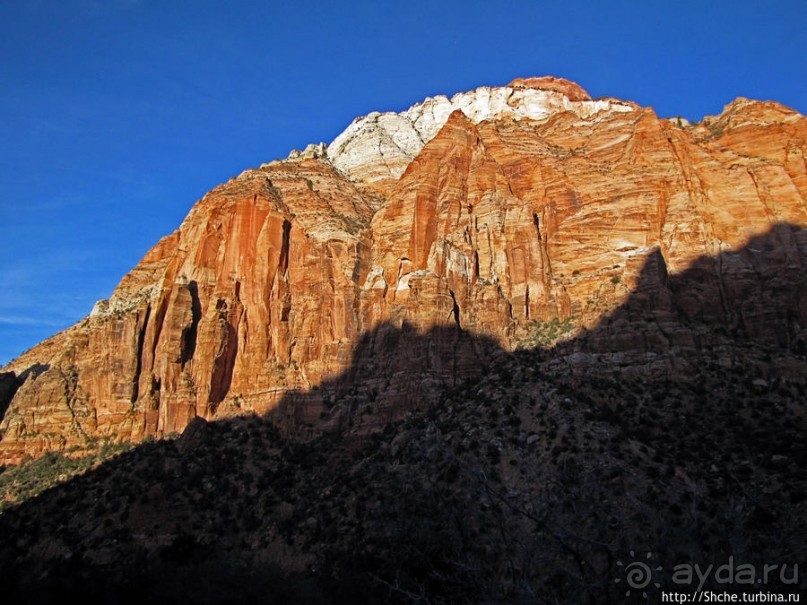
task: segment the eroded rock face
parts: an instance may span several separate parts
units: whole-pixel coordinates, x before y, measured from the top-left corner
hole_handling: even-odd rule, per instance
[[[530,88],[557,92],[562,94],[572,101],[590,101],[591,97],[582,87],[575,83],[564,79],[550,76],[543,76],[545,77],[517,78],[507,85],[511,88]]]
[[[358,118],[327,147],[327,156],[335,167],[349,177],[383,194],[388,194],[400,176],[426,143],[434,137],[454,111],[461,110],[474,124],[487,120],[511,119],[543,120],[558,112],[567,111],[585,119],[601,112],[632,112],[635,108],[634,104],[612,100],[592,101],[586,92],[574,83],[549,77],[517,80],[505,87],[481,87],[473,91],[459,93],[450,98],[440,95],[429,98],[401,113],[374,113]]]
[[[247,172],[210,193],[196,205],[178,231],[161,241],[121,283],[110,300],[96,306],[92,315],[59,337],[60,345],[46,349],[43,373],[24,382],[2,425],[4,451],[11,458],[45,449],[82,446],[88,438],[140,439],[146,435],[180,432],[194,416],[210,417],[251,409],[264,410],[291,388],[308,387],[344,369],[359,333],[354,311],[355,279],[363,272],[362,259],[370,245],[367,228],[374,207],[326,163],[314,158],[284,162]],[[27,367],[41,352],[35,349],[17,360],[13,367]]]
[[[428,100],[402,113],[373,114],[357,120],[327,148],[319,145],[240,175],[200,199],[177,231],[160,241],[122,281],[109,301],[99,301],[90,316],[21,356],[3,370],[13,373],[14,394],[0,425],[0,463],[54,449],[83,448],[96,439],[135,440],[182,431],[192,419],[271,410],[286,393],[297,389],[305,411],[290,425],[315,427],[340,424],[326,412],[328,395],[315,387],[357,367],[374,369],[373,399],[390,419],[429,397],[441,384],[478,371],[477,352],[460,336],[466,331],[508,348],[519,344],[536,321],[570,318],[575,326],[590,328],[621,305],[641,281],[651,307],[669,305],[670,297],[641,277],[651,271],[674,277],[699,259],[739,248],[777,223],[807,224],[807,120],[781,105],[739,99],[696,127],[658,118],[652,110],[616,100],[594,101],[576,84],[553,78],[535,78]],[[727,265],[712,263],[687,279],[713,284],[686,298],[700,309],[718,309],[714,322],[734,322],[739,308],[747,331],[765,331],[770,315],[748,295],[764,300],[759,277],[786,266],[790,280],[804,280],[806,244],[795,230],[781,236],[777,255],[736,254]],[[362,341],[363,335],[406,324],[421,332],[441,328],[433,353],[425,356],[405,342]],[[777,342],[795,342],[807,323],[807,302],[796,293],[776,322]],[[618,353],[648,350],[642,343],[627,343]],[[732,289],[721,286],[730,275]]]

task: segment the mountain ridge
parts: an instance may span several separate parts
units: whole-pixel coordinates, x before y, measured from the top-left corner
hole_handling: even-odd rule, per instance
[[[182,430],[192,418],[268,411],[289,389],[311,388],[344,370],[359,337],[384,321],[425,327],[456,324],[512,349],[533,321],[572,320],[577,329],[590,327],[629,296],[648,255],[657,249],[668,272],[681,272],[697,257],[735,249],[776,223],[807,224],[807,128],[804,117],[776,103],[735,100],[719,115],[694,126],[658,118],[652,110],[613,100],[589,101],[584,90],[566,80],[542,79],[425,100],[415,114],[431,103],[432,117],[421,134],[414,122],[397,114],[370,114],[353,122],[330,146],[313,146],[289,158],[250,169],[202,197],[176,232],[162,239],[122,281],[109,301],[100,301],[88,318],[30,350],[3,368],[13,373],[13,395],[0,424],[0,461],[17,463],[24,456],[84,447],[97,439],[136,440]],[[402,128],[412,146],[381,145]],[[795,240],[785,245],[792,257],[802,244]],[[339,159],[360,158],[354,170]],[[706,304],[721,304],[718,290]],[[347,132],[356,154],[347,153]]]

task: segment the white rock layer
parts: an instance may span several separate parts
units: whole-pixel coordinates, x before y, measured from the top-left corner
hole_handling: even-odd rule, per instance
[[[501,118],[543,120],[560,111],[571,111],[583,119],[589,119],[604,111],[629,112],[635,110],[632,106],[612,99],[584,101],[573,101],[560,92],[519,87],[480,87],[473,91],[456,94],[450,99],[442,95],[431,97],[401,113],[389,112],[384,113],[374,112],[353,121],[327,148],[327,157],[336,168],[353,180],[369,184],[398,179],[412,160],[437,133],[453,111],[460,110],[474,123]]]

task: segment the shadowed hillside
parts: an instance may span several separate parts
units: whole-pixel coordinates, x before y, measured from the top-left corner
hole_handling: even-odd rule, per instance
[[[752,238],[741,249],[722,253],[716,257],[701,257],[683,272],[669,275],[663,257],[657,250],[649,255],[641,272],[637,287],[625,304],[600,320],[596,327],[548,352],[547,358],[571,362],[572,367],[626,372],[634,375],[679,377],[703,363],[716,363],[727,368],[737,364],[751,366],[758,372],[804,383],[807,367],[803,362],[807,353],[807,229],[779,223],[766,233]]]
[[[363,336],[347,372],[309,392],[290,392],[272,414],[211,423],[195,419],[178,439],[143,444],[0,514],[0,582],[9,601],[63,601],[67,595],[101,602],[432,603],[588,603],[659,602],[661,589],[694,592],[697,586],[674,585],[670,570],[679,563],[724,564],[730,556],[738,563],[803,565],[807,556],[807,398],[805,344],[807,309],[805,230],[779,224],[738,251],[700,259],[682,273],[669,276],[660,253],[649,257],[632,298],[597,326],[551,349],[527,348],[509,353],[452,325],[424,331],[385,324]],[[625,569],[631,553],[653,553],[657,584],[626,597]],[[776,592],[807,588],[804,577],[791,584],[789,574],[772,578],[763,588]],[[430,400],[405,387],[431,378],[442,386]],[[711,578],[704,587],[739,592],[745,586],[718,584]],[[384,388],[397,394],[394,399],[376,397]]]

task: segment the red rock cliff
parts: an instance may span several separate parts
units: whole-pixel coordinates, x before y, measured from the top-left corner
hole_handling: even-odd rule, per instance
[[[807,224],[807,119],[782,105],[737,99],[720,115],[693,126],[659,118],[651,109],[611,99],[594,101],[577,84],[553,78],[516,79],[510,86],[430,99],[400,114],[373,114],[357,120],[328,147],[316,146],[242,174],[200,199],[177,231],[160,241],[122,281],[109,301],[100,301],[89,317],[31,350],[4,368],[0,404],[0,462],[15,462],[25,455],[85,446],[100,438],[135,440],[181,431],[195,415],[206,418],[271,409],[290,389],[305,392],[347,369],[360,336],[381,325],[454,326],[515,346],[531,321],[570,317],[577,326],[591,326],[623,302],[634,287],[648,255],[659,255],[669,273],[684,271],[696,258],[739,247],[775,223]],[[380,399],[402,399],[409,386],[392,369]],[[463,364],[424,365],[430,380],[462,371]]]

